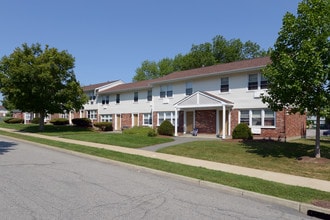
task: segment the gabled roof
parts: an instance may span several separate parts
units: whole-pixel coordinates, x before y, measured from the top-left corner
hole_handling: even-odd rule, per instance
[[[191,95],[184,98],[174,104],[174,106],[182,109],[187,108],[198,108],[198,107],[202,108],[213,107],[228,106],[232,106],[233,102],[230,101],[222,98],[218,96],[211,94],[207,92],[197,91]]]
[[[258,58],[227,63],[210,66],[188,70],[176,72],[167,75],[156,79],[140,81],[136,82],[121,84],[108,89],[103,90],[100,94],[109,93],[128,91],[151,88],[154,85],[170,82],[184,80],[201,77],[209,76],[219,74],[226,74],[234,72],[236,73],[239,72],[256,70],[264,67],[271,62],[270,57],[261,57],[263,58]]]
[[[91,91],[100,87],[104,86],[108,84],[110,84],[118,80],[114,80],[114,81],[103,82],[101,83],[93,84],[86,86],[82,86],[83,91]]]

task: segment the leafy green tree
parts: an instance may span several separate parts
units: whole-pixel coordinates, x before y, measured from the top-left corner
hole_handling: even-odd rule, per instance
[[[12,54],[3,57],[0,62],[0,89],[8,106],[18,109],[24,112],[32,112],[40,114],[40,130],[44,129],[44,117],[48,114],[68,112],[72,110],[79,110],[87,102],[87,98],[84,94],[79,82],[77,81],[73,70],[74,66],[74,57],[65,51],[59,51],[55,48],[50,48],[47,44],[44,49],[37,43],[30,46],[23,44],[21,48],[16,48]]]
[[[298,5],[297,16],[290,13],[286,14],[283,19],[283,24],[271,55],[272,63],[265,69],[264,74],[269,81],[268,94],[263,97],[263,101],[267,103],[274,110],[280,110],[287,108],[294,113],[296,112],[305,113],[306,108],[310,115],[315,115],[317,119],[316,126],[315,157],[320,157],[320,117],[328,114],[330,106],[330,74],[329,70],[330,52],[330,45],[329,41],[330,31],[330,0],[304,0]]]
[[[203,67],[204,66],[210,66],[219,63],[226,63],[241,60],[254,58],[268,55],[264,50],[261,50],[259,45],[250,41],[243,43],[241,40],[237,39],[226,40],[223,36],[217,35],[219,36],[214,37],[212,43],[207,42],[202,44],[197,45],[193,44],[190,50],[187,54],[179,54],[174,57],[174,59],[166,58],[161,60],[157,63],[153,61],[143,61],[141,67],[136,69],[136,74],[133,78],[133,81],[138,81],[157,78],[166,75],[175,71],[180,71]]]
[[[173,60],[169,58],[165,58],[161,60],[157,63],[159,72],[159,77],[164,76],[175,71],[173,63]]]
[[[136,69],[136,74],[133,79],[133,81],[139,81],[151,79],[157,78],[159,77],[159,73],[158,66],[156,62],[152,61],[145,60],[140,67]]]

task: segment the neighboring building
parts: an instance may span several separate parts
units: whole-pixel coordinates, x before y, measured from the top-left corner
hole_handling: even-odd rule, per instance
[[[101,92],[105,90],[119,85],[124,84],[124,82],[120,80],[115,80],[117,81],[112,81],[84,86],[82,87],[84,92],[89,98],[88,103],[85,104],[83,109],[77,114],[78,113],[75,113],[74,118],[90,118],[93,122],[100,121],[110,122],[112,121],[111,114],[107,113],[105,114],[101,114],[106,111],[107,107],[107,106],[110,102],[109,96],[105,94],[106,95],[100,95]]]
[[[89,94],[90,99],[78,117],[87,117],[95,121],[112,121],[115,130],[120,130],[124,127],[143,126],[150,126],[154,128],[160,125],[163,120],[170,120],[175,127],[175,135],[190,133],[195,128],[199,128],[199,133],[212,134],[223,138],[230,137],[234,128],[240,123],[245,123],[250,126],[255,138],[288,139],[305,136],[306,126],[306,116],[297,114],[291,115],[285,111],[273,112],[261,100],[260,95],[267,91],[267,81],[260,71],[271,62],[269,57],[265,57],[205,67],[172,73],[158,79],[127,83],[119,81],[108,82],[103,85],[93,85],[89,87],[84,87],[84,91]]]
[[[5,117],[8,112],[8,111],[4,106],[0,106],[0,117]]]

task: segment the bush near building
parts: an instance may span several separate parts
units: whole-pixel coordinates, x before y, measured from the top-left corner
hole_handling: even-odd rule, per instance
[[[113,129],[112,122],[97,122],[93,124],[94,126],[98,128],[102,131],[113,131]]]
[[[88,118],[74,118],[73,120],[72,118],[72,123],[77,126],[80,127],[92,127],[92,123],[90,119]]]
[[[8,118],[3,121],[6,123],[13,124],[17,124],[24,123],[24,120],[19,118]]]
[[[173,136],[174,134],[174,127],[170,121],[166,120],[162,122],[160,126],[159,125],[157,132],[158,130],[158,134],[163,135],[169,136]]]
[[[54,125],[65,125],[69,124],[69,120],[65,118],[57,118],[50,120],[50,123]]]
[[[237,125],[233,131],[232,137],[234,138],[232,139],[237,139],[252,140],[253,138],[251,130],[248,126],[247,124],[241,123]]]

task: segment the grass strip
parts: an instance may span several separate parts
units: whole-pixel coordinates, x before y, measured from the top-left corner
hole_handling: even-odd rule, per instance
[[[136,165],[150,168],[180,175],[190,177],[220,184],[254,192],[277,197],[299,202],[310,203],[314,200],[321,200],[330,201],[330,193],[304,187],[292,186],[260,179],[256,178],[216,171],[203,168],[180,164],[136,155],[122,153],[114,151],[92,147],[66,143],[45,139],[27,136],[15,133],[0,131],[0,134],[4,135],[29,141],[69,150],[114,160]]]

